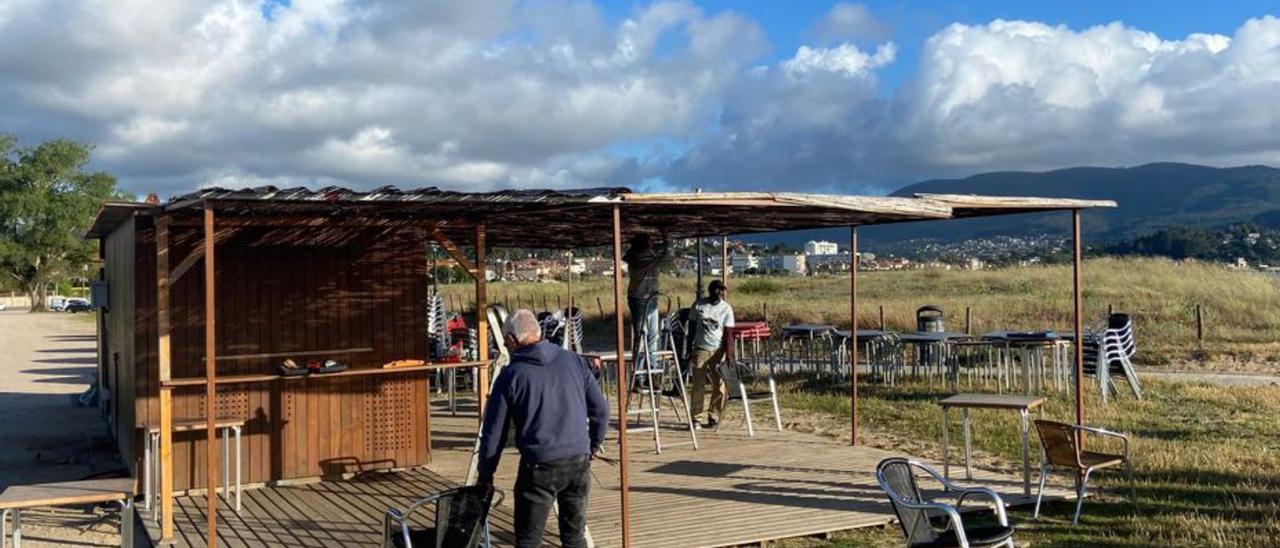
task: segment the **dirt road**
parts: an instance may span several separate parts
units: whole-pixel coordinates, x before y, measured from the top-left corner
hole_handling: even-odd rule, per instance
[[[28,314],[24,309],[0,311],[0,490],[10,485],[75,480],[120,469],[121,465],[100,408],[76,406],[72,400],[90,386],[96,366],[97,353],[93,322],[84,315],[50,313]],[[34,510],[23,513],[24,546],[103,546],[118,545],[116,513],[94,508],[69,508],[53,510]]]

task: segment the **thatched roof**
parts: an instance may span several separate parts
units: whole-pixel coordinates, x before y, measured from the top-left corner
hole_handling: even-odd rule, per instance
[[[486,193],[467,193],[428,188],[403,191],[390,186],[365,192],[336,187],[319,189],[262,187],[249,189],[209,188],[175,198],[163,206],[112,203],[105,205],[87,236],[100,239],[128,215],[171,215],[175,226],[194,225],[206,204],[215,209],[219,226],[240,226],[323,229],[412,226],[439,230],[458,243],[470,242],[476,226],[483,222],[490,247],[570,248],[609,245],[612,235],[613,207],[620,209],[624,231],[660,233],[675,238],[729,235],[1056,210],[1115,207],[1115,202],[1062,199],[943,195],[919,195],[912,198],[772,192],[730,192],[641,194],[620,187],[558,191],[548,190],[514,190]]]

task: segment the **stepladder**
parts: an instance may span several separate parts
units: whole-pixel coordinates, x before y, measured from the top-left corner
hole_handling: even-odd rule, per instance
[[[670,322],[662,329],[661,342],[665,349],[657,353],[652,353],[648,345],[641,342],[636,345],[629,382],[629,392],[640,396],[628,398],[626,415],[620,419],[631,421],[633,416],[638,425],[634,427],[628,426],[628,433],[639,432],[651,432],[654,440],[655,453],[661,454],[664,447],[691,445],[696,451],[698,444],[684,372],[680,365],[680,360]],[[674,412],[677,423],[682,423],[690,440],[664,444],[660,435],[664,424],[662,420],[663,402]],[[637,341],[648,341],[648,326],[646,325]]]

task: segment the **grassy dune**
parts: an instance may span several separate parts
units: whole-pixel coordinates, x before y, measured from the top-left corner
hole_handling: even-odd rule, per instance
[[[1219,369],[1247,369],[1280,371],[1280,364],[1272,356],[1280,347],[1280,278],[1263,274],[1235,271],[1211,264],[1181,263],[1157,259],[1107,259],[1089,260],[1085,266],[1085,313],[1088,325],[1100,323],[1109,306],[1134,315],[1139,341],[1139,363],[1151,365],[1207,366]],[[1071,269],[1066,265],[975,271],[947,271],[867,272],[859,274],[860,327],[879,325],[879,307],[883,306],[887,328],[914,329],[914,310],[922,304],[939,304],[946,309],[949,329],[963,330],[965,307],[971,308],[974,332],[1007,329],[1071,329]],[[776,325],[804,322],[848,326],[848,277],[793,278],[789,277],[731,278],[729,298],[740,318],[759,319],[767,316]],[[591,278],[575,283],[575,297],[589,318],[588,340],[594,347],[611,344],[609,327],[597,324],[612,311],[612,284],[609,279]],[[564,283],[498,283],[490,284],[491,300],[541,309],[544,301],[551,307],[568,301]],[[691,277],[664,279],[665,296],[660,299],[660,307],[688,305],[694,292]],[[470,285],[456,284],[444,288],[456,303],[470,307],[472,293]],[[1205,328],[1203,349],[1196,339],[1195,305],[1202,305]]]
[[[1139,402],[1126,397],[1104,408],[1089,393],[1086,422],[1131,434],[1138,512],[1128,498],[1129,486],[1121,474],[1101,472],[1090,481],[1100,489],[1085,503],[1085,513],[1079,526],[1070,525],[1073,502],[1049,503],[1038,520],[1031,520],[1030,508],[1013,511],[1009,517],[1019,530],[1018,541],[1036,546],[1108,545],[1115,546],[1273,546],[1280,534],[1280,424],[1280,386],[1249,388],[1152,383],[1147,387],[1148,399]],[[917,455],[938,457],[936,442],[940,437],[939,412],[935,401],[945,395],[939,389],[916,384],[888,387],[864,383],[860,408],[864,437],[869,444]],[[784,403],[791,412],[820,417],[814,429],[845,438],[850,410],[845,385],[830,385],[807,377],[785,381]],[[974,411],[974,447],[987,453],[977,461],[1013,472],[1019,470],[1020,452],[1014,417],[1008,412]],[[840,536],[828,544],[836,546],[900,545],[903,539],[897,529],[867,530]],[[1052,395],[1046,409],[1047,417],[1072,422],[1074,409],[1066,393]],[[818,541],[793,541],[790,546],[829,545]],[[1033,456],[1040,452],[1033,441]]]

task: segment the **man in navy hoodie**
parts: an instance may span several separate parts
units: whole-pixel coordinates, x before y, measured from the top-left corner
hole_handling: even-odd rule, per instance
[[[495,380],[484,414],[479,455],[479,484],[491,484],[510,430],[514,427],[517,447],[521,457],[515,488],[516,547],[540,547],[547,518],[554,502],[558,502],[560,539],[565,548],[585,547],[586,509],[590,483],[590,461],[603,444],[608,426],[609,406],[583,357],[541,340],[541,328],[532,312],[521,309],[512,314],[503,327],[504,343],[511,352],[511,362]]]

